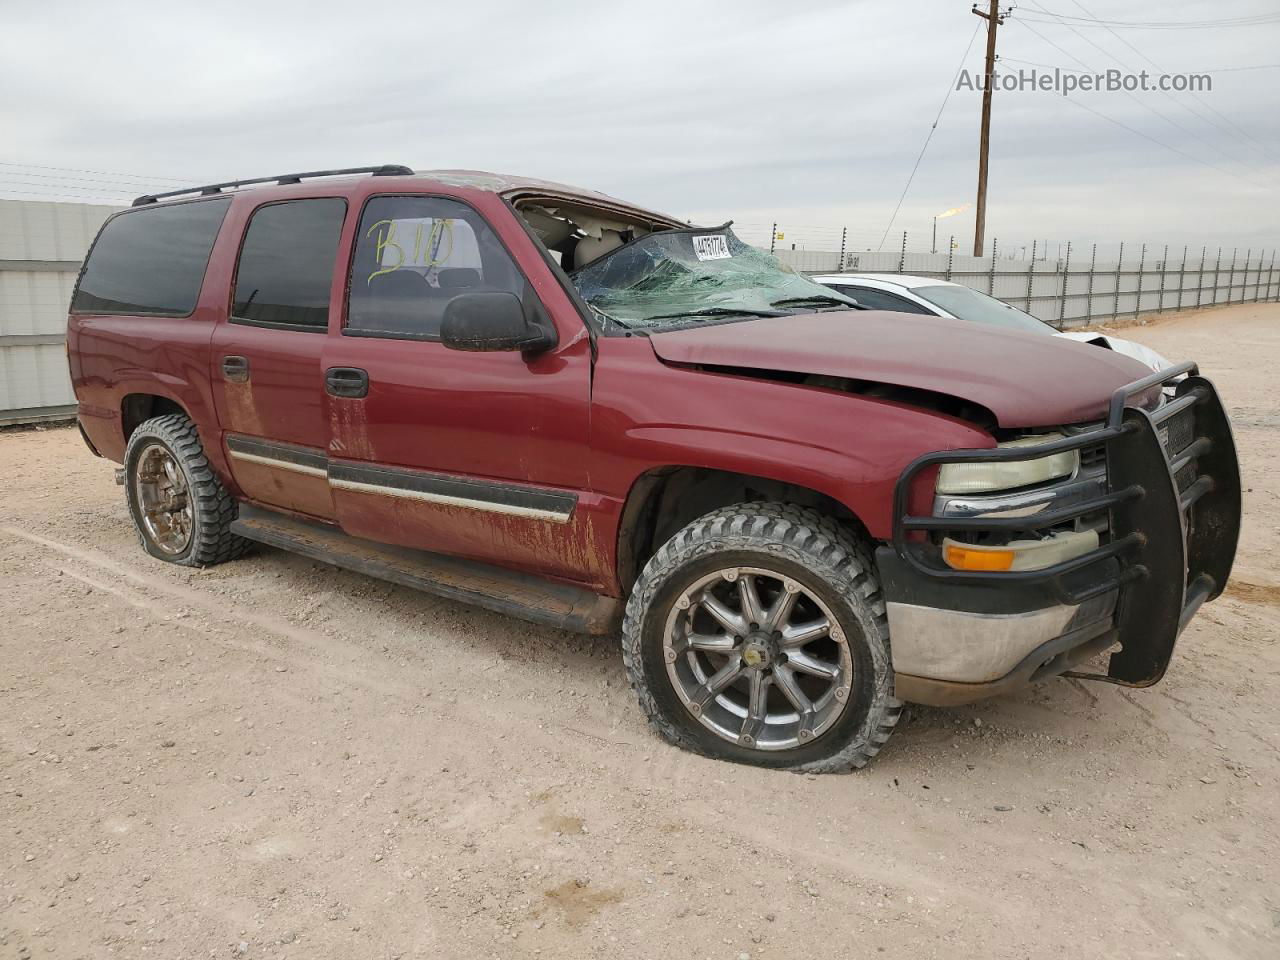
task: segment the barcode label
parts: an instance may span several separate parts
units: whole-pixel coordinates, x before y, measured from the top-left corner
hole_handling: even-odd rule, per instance
[[[728,247],[726,235],[701,235],[693,237],[694,253],[700,261],[713,260],[731,258],[731,254]]]

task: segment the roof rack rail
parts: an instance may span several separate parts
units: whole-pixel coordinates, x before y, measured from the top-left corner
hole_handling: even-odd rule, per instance
[[[176,190],[162,193],[139,196],[133,201],[132,206],[142,206],[164,199],[191,194],[206,196],[216,195],[226,188],[234,188],[263,183],[296,184],[305,179],[367,173],[377,176],[408,176],[414,174],[414,170],[407,166],[394,164],[385,164],[380,166],[360,167],[295,173],[251,179],[225,182]]]

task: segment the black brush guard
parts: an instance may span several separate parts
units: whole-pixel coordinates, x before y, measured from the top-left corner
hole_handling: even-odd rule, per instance
[[[1228,418],[1212,382],[1198,375],[1196,364],[1184,362],[1118,389],[1112,397],[1104,427],[1033,447],[945,451],[923,455],[907,466],[895,486],[893,546],[898,556],[917,572],[946,582],[987,586],[1042,583],[1055,599],[1071,606],[1119,588],[1114,637],[1122,646],[1110,659],[1107,675],[1073,673],[1068,675],[1138,687],[1153,685],[1163,677],[1179,635],[1201,604],[1218,596],[1225,586],[1233,563],[1241,517],[1241,492],[1238,462]],[[908,514],[908,499],[914,479],[925,469],[948,463],[1020,461],[1100,445],[1105,449],[1107,492],[1090,500],[1021,517],[921,517]],[[946,566],[927,534],[979,533],[1032,534],[1101,510],[1110,514],[1108,541],[1088,553],[1040,570],[991,573],[954,570]],[[1185,373],[1172,398],[1151,412],[1129,404],[1133,398],[1160,389]],[[1193,428],[1179,431],[1188,441],[1169,451],[1159,432],[1189,412]]]

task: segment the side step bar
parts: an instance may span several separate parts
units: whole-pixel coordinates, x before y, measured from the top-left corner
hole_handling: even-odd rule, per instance
[[[467,560],[355,538],[337,529],[240,503],[238,519],[231,526],[232,532],[247,539],[299,554],[318,561],[511,616],[573,632],[602,635],[617,631],[623,602],[580,588]]]

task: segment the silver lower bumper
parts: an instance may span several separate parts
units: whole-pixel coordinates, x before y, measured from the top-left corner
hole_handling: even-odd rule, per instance
[[[998,684],[1012,676],[1030,675],[1071,647],[1072,639],[1084,645],[1110,629],[1118,593],[1113,591],[1077,606],[1057,605],[1014,614],[983,614],[894,602],[887,604],[893,667],[898,676],[948,684],[967,684],[976,687]],[[1043,661],[1037,660],[1037,651],[1043,652]]]

